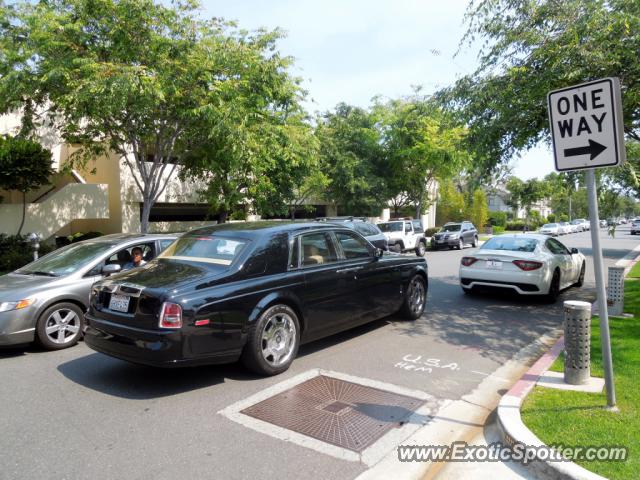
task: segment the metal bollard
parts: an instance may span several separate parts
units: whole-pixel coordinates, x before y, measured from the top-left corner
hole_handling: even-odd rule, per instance
[[[612,316],[620,316],[623,314],[624,306],[624,267],[611,266],[608,271],[607,298],[608,313]]]
[[[590,348],[591,304],[587,302],[577,301],[564,301],[564,329],[565,345],[564,358],[565,362],[564,373],[564,381],[569,384],[574,385],[580,385],[588,383],[590,376]]]

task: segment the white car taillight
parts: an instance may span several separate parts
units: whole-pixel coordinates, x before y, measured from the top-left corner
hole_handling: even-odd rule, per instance
[[[468,267],[469,266],[476,262],[478,259],[474,257],[470,257],[466,256],[461,259],[461,264]]]
[[[159,324],[159,328],[164,328],[177,329],[182,327],[182,310],[180,305],[173,303],[169,302],[165,302],[162,306],[160,315]]]
[[[511,262],[521,269],[525,271],[530,271],[538,269],[542,267],[543,263],[535,261],[517,260],[513,260],[515,261]]]

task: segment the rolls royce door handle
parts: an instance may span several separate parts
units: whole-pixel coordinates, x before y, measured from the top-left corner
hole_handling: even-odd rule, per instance
[[[335,273],[342,274],[353,274],[353,278],[357,280],[357,272],[363,268],[361,267],[353,267],[349,268],[339,269]]]

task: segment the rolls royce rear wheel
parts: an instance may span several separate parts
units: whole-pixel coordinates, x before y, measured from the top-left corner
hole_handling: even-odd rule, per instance
[[[287,305],[277,304],[268,308],[251,326],[248,333],[248,339],[243,351],[241,359],[245,366],[259,374],[268,375],[275,375],[286,371],[296,357],[300,341],[300,329],[298,317],[293,309]]]
[[[420,275],[416,273],[410,281],[405,292],[403,305],[400,313],[405,317],[411,320],[418,319],[423,313],[425,308],[427,292],[425,279]]]

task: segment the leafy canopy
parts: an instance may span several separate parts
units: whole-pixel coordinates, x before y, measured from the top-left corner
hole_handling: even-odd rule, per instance
[[[282,33],[262,30],[252,33],[237,29],[234,24],[218,19],[205,20],[199,17],[198,3],[190,0],[176,1],[168,5],[150,0],[51,0],[37,3],[23,1],[1,8],[0,49],[0,111],[4,112],[30,104],[36,105],[34,112],[46,110],[48,121],[54,121],[66,142],[82,144],[85,158],[109,150],[123,156],[143,198],[142,231],[146,230],[150,207],[163,193],[179,162],[210,144],[223,151],[214,161],[230,162],[229,151],[235,155],[260,142],[263,120],[271,124],[284,105],[294,104],[298,84],[285,72],[292,60],[280,56],[274,46]],[[212,172],[225,171],[226,166],[213,165]]]
[[[474,73],[461,78],[451,87],[439,92],[439,98],[469,126],[468,142],[484,165],[484,171],[491,171],[498,163],[508,161],[517,151],[530,148],[541,140],[549,142],[546,94],[551,90],[607,76],[619,76],[623,87],[624,125],[628,138],[640,141],[640,35],[640,3],[636,0],[475,0],[469,6],[466,17],[468,26],[463,45],[481,41],[480,65]],[[637,157],[630,162],[637,166]]]

